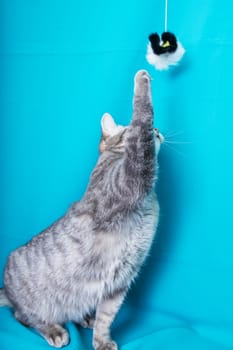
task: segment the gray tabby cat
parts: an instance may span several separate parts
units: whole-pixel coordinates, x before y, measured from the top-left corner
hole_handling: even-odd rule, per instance
[[[159,208],[154,189],[157,172],[157,162],[156,157],[163,139],[162,135],[153,126],[153,115],[149,75],[145,70],[137,71],[135,78],[132,123],[127,127],[117,126],[110,114],[105,114],[102,119],[102,138],[100,144],[100,157],[91,177],[87,190],[82,200],[74,204],[63,217],[28,243],[11,253],[5,268],[4,279],[4,287],[0,293],[0,304],[13,306],[15,318],[24,324],[33,327],[53,346],[58,348],[67,345],[69,341],[68,331],[61,326],[68,321],[73,321],[84,326],[93,326],[93,345],[95,350],[117,350],[117,345],[110,338],[110,327],[122,303],[131,283],[135,278],[150,248],[158,224]]]

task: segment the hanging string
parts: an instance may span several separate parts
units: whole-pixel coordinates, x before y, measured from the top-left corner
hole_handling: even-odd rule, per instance
[[[148,62],[153,65],[158,70],[167,70],[170,66],[178,64],[185,52],[185,50],[181,44],[176,38],[174,34],[168,31],[168,0],[161,0],[161,3],[164,3],[164,31],[160,37],[158,33],[154,33],[149,36],[149,43],[146,57]]]
[[[165,18],[164,27],[164,31],[167,32],[167,28],[168,16],[168,0],[165,0]]]

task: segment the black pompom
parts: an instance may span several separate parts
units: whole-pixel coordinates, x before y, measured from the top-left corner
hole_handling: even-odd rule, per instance
[[[153,33],[149,35],[149,40],[154,53],[158,55],[161,54],[160,42],[160,38],[158,34],[157,33]]]
[[[161,37],[163,42],[164,43],[168,42],[170,45],[167,52],[170,52],[171,53],[176,51],[177,47],[177,40],[174,34],[169,32],[164,32]]]
[[[151,44],[152,49],[154,53],[154,54],[159,55],[166,53],[172,53],[176,51],[177,47],[177,41],[175,35],[169,32],[164,32],[161,37],[162,41],[162,44],[159,35],[156,33],[149,35],[149,40]]]
[[[151,64],[158,70],[167,70],[171,66],[177,65],[183,56],[185,52],[185,50],[180,42],[176,38],[174,34],[170,32],[163,32],[160,39],[160,37],[157,33],[153,33],[149,35],[149,42],[147,46],[147,52],[146,57],[147,61]]]

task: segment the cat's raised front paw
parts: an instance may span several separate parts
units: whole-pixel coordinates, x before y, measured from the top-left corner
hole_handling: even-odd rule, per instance
[[[147,71],[145,70],[139,70],[136,74],[134,80],[134,91],[135,95],[139,96],[142,95],[146,95],[150,93],[150,84],[151,78]]]
[[[106,343],[105,343],[99,346],[96,350],[118,350],[117,344],[113,341],[111,341]]]
[[[151,78],[149,74],[146,70],[139,70],[135,75],[135,82],[139,82],[140,83],[142,81],[146,81],[144,80],[148,81],[149,80],[150,82]]]

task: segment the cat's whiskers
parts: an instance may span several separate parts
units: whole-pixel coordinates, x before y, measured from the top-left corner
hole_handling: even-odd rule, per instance
[[[185,141],[173,141],[167,140],[165,137],[164,143],[175,144],[190,144],[193,142]]]
[[[193,142],[187,141],[182,141],[174,140],[174,137],[180,136],[180,135],[185,133],[182,131],[172,131],[174,132],[169,132],[165,134],[164,135],[164,140],[163,145],[170,149],[176,153],[180,156],[184,157],[184,158],[188,157],[182,152],[179,151],[181,150],[177,150],[173,145],[186,144],[190,144]]]
[[[178,139],[174,140],[174,137],[176,137],[182,134],[184,134],[184,132],[182,131],[175,131],[173,132],[169,132],[164,134],[164,142],[162,143],[169,144],[189,144],[193,143],[190,141],[176,140]]]
[[[187,156],[183,153],[179,151],[173,147],[167,142],[166,143],[166,139],[163,144],[164,146],[170,149],[179,155],[185,158],[187,158]]]
[[[164,134],[165,139],[168,138],[176,136],[183,134],[184,134],[184,131],[167,131],[169,132],[165,133]]]

